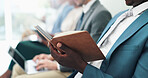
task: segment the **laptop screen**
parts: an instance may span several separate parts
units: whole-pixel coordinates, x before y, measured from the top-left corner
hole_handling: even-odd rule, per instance
[[[24,64],[25,66],[25,58],[17,51],[19,50],[13,49],[11,46],[8,52],[15,62],[16,63],[21,66],[21,68],[25,69]]]

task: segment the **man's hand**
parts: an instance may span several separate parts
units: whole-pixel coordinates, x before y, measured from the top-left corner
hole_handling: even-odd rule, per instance
[[[36,55],[33,59],[34,63],[35,62],[38,60],[47,59],[53,61],[55,59],[49,54],[39,54],[41,55]]]
[[[82,73],[83,73],[84,70],[87,64],[88,63],[84,61],[80,56],[80,54],[79,56],[76,52],[69,48],[64,45],[65,44],[59,43],[58,42],[57,47],[63,51],[62,53],[65,53],[63,54],[59,53],[52,45],[52,44],[49,43],[50,48],[51,52],[51,54],[56,61],[60,64],[64,66],[65,66],[76,69],[77,70]]]
[[[57,70],[57,62],[51,61],[52,60],[43,59],[45,60],[41,60],[37,63],[36,70],[39,70],[43,68],[47,68],[49,70]]]

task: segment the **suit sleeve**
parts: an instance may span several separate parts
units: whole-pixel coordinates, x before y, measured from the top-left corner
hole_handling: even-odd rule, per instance
[[[136,65],[135,70],[133,74],[132,78],[147,78],[148,76],[148,64],[147,60],[148,56],[148,41],[146,42],[141,55],[139,58],[139,60],[137,62],[137,67]],[[81,78],[114,78],[112,76],[103,72],[99,69],[98,69],[93,66],[88,64],[85,69],[83,73],[83,77]]]
[[[96,42],[104,29],[110,20],[111,18],[111,16],[109,12],[105,10],[106,11],[101,11],[100,13],[94,14],[93,18],[91,23],[92,25],[91,24],[91,29],[90,34],[94,40]]]
[[[143,52],[138,62],[134,73],[133,78],[147,78],[148,76],[148,60],[147,62],[148,56],[148,41],[147,39],[147,43],[146,43],[144,48],[143,51]]]
[[[106,74],[99,69],[89,64],[88,64],[85,69],[83,73],[83,77],[81,78],[113,78],[113,77],[107,74]]]

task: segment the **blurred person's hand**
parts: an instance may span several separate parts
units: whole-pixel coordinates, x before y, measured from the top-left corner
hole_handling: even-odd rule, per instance
[[[49,60],[53,61],[55,59],[49,54],[38,54],[40,55],[36,55],[33,59],[34,63],[35,62],[38,60],[46,59]]]
[[[56,61],[60,64],[67,67],[73,68],[77,70],[82,73],[83,73],[84,70],[87,64],[88,63],[84,61],[80,56],[81,55],[76,54],[78,53],[73,50],[64,45],[65,44],[59,43],[58,42],[57,47],[63,51],[62,53],[64,54],[59,53],[52,45],[52,44],[49,43],[50,48],[51,52],[51,54]]]
[[[57,62],[46,59],[38,61],[36,68],[36,70],[39,70],[45,68],[49,70],[57,70]]]

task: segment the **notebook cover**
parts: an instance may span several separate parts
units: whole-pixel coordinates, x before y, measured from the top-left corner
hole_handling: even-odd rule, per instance
[[[85,61],[90,62],[88,61],[93,61],[98,60],[105,59],[104,55],[103,54],[96,44],[95,42],[87,31],[82,31],[82,32],[71,34],[58,37],[53,38],[51,41],[55,46],[58,42],[60,42],[64,44],[79,54],[80,54],[80,55]]]

